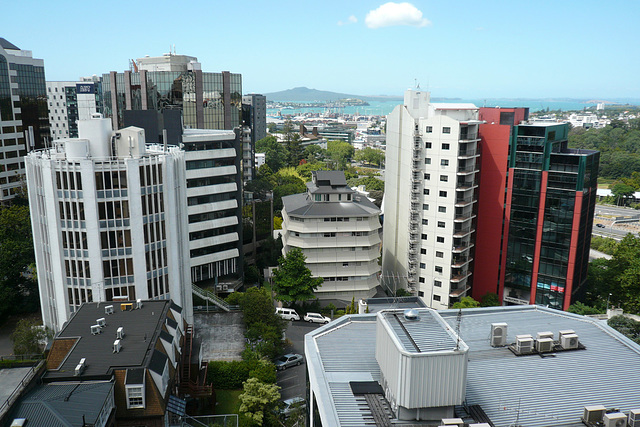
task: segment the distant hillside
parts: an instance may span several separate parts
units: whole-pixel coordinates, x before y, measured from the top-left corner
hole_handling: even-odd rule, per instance
[[[320,102],[335,101],[347,98],[357,98],[366,101],[403,100],[402,96],[366,96],[325,91],[306,88],[308,87],[299,87],[282,91],[265,94],[268,101],[299,102],[312,102],[316,101]]]

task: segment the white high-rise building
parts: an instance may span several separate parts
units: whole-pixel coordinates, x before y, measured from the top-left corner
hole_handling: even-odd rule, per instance
[[[405,94],[404,105],[397,106],[388,117],[387,130],[383,243],[383,281],[390,290],[400,285],[422,297],[428,306],[438,309],[445,308],[467,293],[470,288],[471,263],[475,229],[474,225],[478,166],[478,108],[472,104],[430,103],[430,93],[416,90],[408,90]]]
[[[316,296],[322,300],[335,300],[348,303],[353,299],[369,298],[375,295],[379,279],[380,267],[378,263],[380,252],[380,210],[366,197],[357,193],[348,186],[343,171],[314,171],[311,182],[307,183],[308,192],[283,197],[283,255],[293,248],[300,248],[306,257],[306,263],[313,277],[323,277],[324,283],[316,290]]]
[[[179,148],[145,144],[144,130],[130,126],[113,133],[110,120],[96,114],[92,119],[78,122],[79,138],[55,140],[52,148],[30,152],[26,158],[27,178],[41,305],[44,324],[57,331],[82,303],[96,301],[114,302],[141,299],[171,299],[184,308],[186,321],[192,323],[192,302],[189,275],[189,252],[184,153]]]

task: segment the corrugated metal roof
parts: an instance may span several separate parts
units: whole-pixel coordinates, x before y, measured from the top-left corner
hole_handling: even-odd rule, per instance
[[[388,323],[402,345],[404,350],[408,352],[428,352],[447,350],[453,350],[456,346],[456,341],[447,330],[447,325],[439,322],[434,316],[435,311],[426,309],[417,311],[420,317],[416,320],[408,320],[404,318],[402,311],[387,312],[383,313],[383,317]],[[419,351],[417,351],[413,343],[417,345]]]
[[[66,384],[55,383],[38,386],[16,404],[8,419],[25,418],[28,426],[67,427],[79,427],[83,425],[83,415],[85,421],[91,425],[95,424],[100,413],[113,389],[114,384],[110,382]]]
[[[494,309],[479,309],[463,310],[460,333],[461,337],[470,347],[466,401],[470,405],[480,404],[496,426],[507,426],[515,422],[519,410],[519,424],[529,427],[564,426],[582,426],[580,419],[584,406],[600,404],[626,411],[640,407],[640,346],[627,339],[601,321],[541,307],[527,306],[523,307],[505,307]],[[489,341],[491,323],[506,322],[508,326],[508,343],[514,342],[516,334],[534,334],[544,331],[553,331],[556,335],[559,330],[574,329],[586,350],[559,352],[553,357],[528,356],[516,357],[506,348],[491,348]],[[444,319],[453,326],[456,321],[457,310],[440,312]]]
[[[463,310],[460,328],[461,339],[469,346],[469,362],[467,374],[466,403],[470,405],[480,405],[496,427],[507,427],[515,422],[519,409],[519,424],[529,427],[582,426],[580,419],[584,406],[600,404],[626,411],[640,407],[640,345],[634,343],[600,321],[547,308],[532,306],[500,307]],[[371,414],[366,405],[353,395],[348,385],[348,381],[380,380],[380,370],[375,358],[376,321],[373,315],[357,315],[344,317],[308,334],[305,339],[305,351],[310,378],[321,412],[333,426],[366,426]],[[552,331],[557,335],[558,330],[573,329],[587,350],[556,352],[555,357],[525,356],[517,357],[506,348],[494,348],[490,346],[490,324],[505,321],[508,325],[508,342],[514,342],[517,334],[535,334],[542,331]],[[455,330],[457,309],[438,312],[451,327]]]
[[[352,201],[332,202],[316,202],[312,201],[307,197],[307,193],[303,193],[283,197],[282,199],[286,212],[290,215],[310,217],[339,216],[369,216],[381,213],[375,204],[363,196],[354,196]]]

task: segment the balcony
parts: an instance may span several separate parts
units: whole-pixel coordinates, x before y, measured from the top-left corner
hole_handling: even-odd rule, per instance
[[[452,279],[450,279],[452,283],[458,283],[464,280],[470,276],[472,272],[468,271],[463,271],[456,273],[452,273],[451,278]]]
[[[459,166],[457,169],[457,174],[461,175],[474,173],[478,171],[478,167],[475,163],[471,165]]]
[[[474,180],[459,180],[456,185],[456,191],[465,191],[473,189],[477,187],[478,185],[476,181]]]
[[[475,157],[480,155],[479,150],[475,149],[472,149],[460,148],[458,154],[458,158],[470,158]]]
[[[468,291],[470,290],[470,286],[464,285],[463,285],[458,288],[451,288],[451,290],[450,295],[449,293],[450,298],[456,298],[465,296]]]
[[[473,141],[478,140],[478,137],[477,132],[468,132],[466,133],[461,133],[459,137],[459,140],[462,141]]]
[[[462,238],[466,236],[471,233],[475,232],[474,228],[470,226],[466,227],[455,228],[453,236],[455,238]]]
[[[455,268],[459,268],[463,267],[469,263],[472,259],[471,257],[463,256],[455,256],[452,258],[452,262],[451,267]]]
[[[475,245],[469,241],[464,241],[462,242],[454,242],[453,248],[452,251],[454,253],[461,253],[466,251]]]
[[[518,136],[517,139],[517,144],[531,145],[536,146],[540,146],[544,145],[545,140],[544,136],[540,137],[532,136]]]
[[[457,197],[455,202],[455,206],[458,207],[463,207],[475,202],[476,201],[474,196],[472,195],[468,195],[470,196],[462,197]]]
[[[474,218],[476,216],[472,209],[459,213],[456,213],[456,215],[454,218],[454,222],[461,223],[459,222],[464,222]]]

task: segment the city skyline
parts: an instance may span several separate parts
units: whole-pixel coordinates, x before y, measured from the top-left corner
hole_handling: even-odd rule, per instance
[[[165,1],[155,2],[153,8],[132,10],[131,4],[118,1],[106,8],[69,1],[56,8],[32,1],[9,4],[2,8],[10,16],[19,16],[29,9],[31,19],[46,23],[67,22],[65,31],[50,31],[51,24],[25,31],[24,21],[11,20],[5,24],[2,36],[22,49],[32,50],[34,57],[45,59],[46,80],[75,80],[81,76],[99,75],[128,68],[128,60],[149,56],[159,56],[174,49],[179,54],[197,56],[205,70],[226,70],[243,75],[243,87],[246,92],[269,93],[299,86],[356,94],[401,96],[405,89],[418,83],[435,96],[468,98],[497,97],[616,99],[640,98],[640,85],[633,74],[640,62],[631,52],[640,39],[633,22],[640,5],[628,2],[530,3],[495,2],[481,5],[466,1],[456,3],[455,9],[448,3],[421,1],[406,3],[363,2],[336,3],[332,0],[312,9],[306,5],[289,1],[246,5],[196,1],[173,22],[169,22],[174,6]],[[100,31],[97,22],[118,27],[118,31]]]

